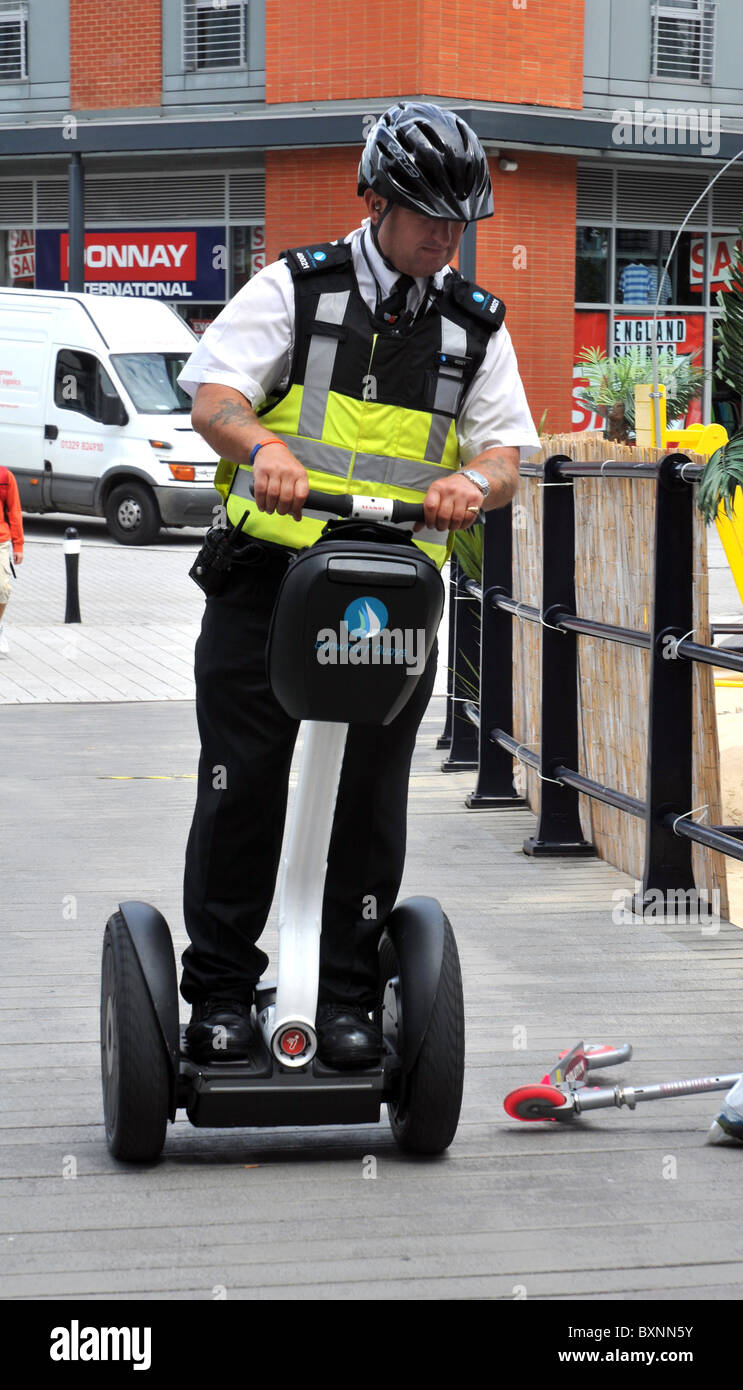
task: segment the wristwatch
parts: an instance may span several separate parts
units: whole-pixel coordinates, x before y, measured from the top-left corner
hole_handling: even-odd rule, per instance
[[[483,500],[487,499],[490,491],[490,485],[486,478],[480,473],[472,469],[462,469],[462,475],[470,479],[481,491],[483,495]]]

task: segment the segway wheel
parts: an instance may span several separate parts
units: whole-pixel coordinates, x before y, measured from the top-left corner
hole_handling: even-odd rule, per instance
[[[455,938],[449,921],[445,918],[444,950],[439,984],[428,1027],[415,1063],[408,1073],[401,1076],[396,1095],[387,1101],[391,1128],[398,1147],[403,1151],[427,1155],[440,1154],[448,1148],[455,1136],[461,1107],[464,1077],[464,1005],[460,967]],[[401,1055],[404,1021],[404,1000],[401,993],[399,965],[393,943],[385,932],[380,945],[381,1016],[383,1032],[394,1051]]]
[[[566,1096],[558,1088],[542,1084],[534,1084],[519,1088],[510,1093],[504,1100],[504,1108],[511,1117],[528,1122],[551,1120],[556,1118],[554,1112],[566,1104]]]
[[[102,1080],[106,1137],[110,1152],[118,1159],[133,1162],[155,1161],[161,1153],[166,1133],[169,1103],[169,1078],[166,1050],[155,1012],[133,944],[122,915],[116,912],[108,921],[104,936],[102,966],[101,1015]]]

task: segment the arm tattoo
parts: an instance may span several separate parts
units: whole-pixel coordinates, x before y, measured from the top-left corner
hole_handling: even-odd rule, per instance
[[[488,479],[491,485],[491,496],[497,499],[496,505],[505,506],[513,498],[518,486],[518,480],[514,476],[513,469],[506,463],[495,456],[489,457],[485,456],[480,461],[488,464]],[[477,463],[468,466],[477,468]]]
[[[243,404],[230,398],[224,398],[219,404],[217,411],[211,416],[208,422],[208,429],[221,426],[229,426],[234,424],[243,425],[255,424],[256,419],[255,414],[247,403]]]

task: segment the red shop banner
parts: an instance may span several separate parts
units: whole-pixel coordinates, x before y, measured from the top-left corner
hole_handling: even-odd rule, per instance
[[[168,231],[88,232],[85,237],[85,281],[191,281],[196,279],[197,259],[197,232],[178,230]],[[60,278],[64,284],[69,278],[69,236],[64,232],[60,238]]]
[[[651,345],[654,336],[659,349],[671,349],[679,356],[691,356],[697,364],[703,364],[704,316],[700,314],[679,314],[660,315],[654,323],[652,316],[623,314],[614,316],[612,354],[619,355],[636,346],[643,346],[647,349],[649,373],[651,369]],[[604,429],[605,419],[578,399],[576,392],[587,384],[586,379],[580,376],[579,355],[584,347],[593,347],[606,352],[610,318],[606,311],[580,311],[575,313],[573,387],[573,427],[575,431]],[[688,422],[700,418],[698,401],[693,401],[689,409]]]
[[[593,347],[607,352],[608,316],[607,311],[580,311],[575,313],[574,332],[573,398],[572,425],[573,431],[595,430],[603,430],[605,426],[604,417],[596,413],[578,398],[577,391],[587,386],[587,381],[581,374],[578,357],[584,347]]]

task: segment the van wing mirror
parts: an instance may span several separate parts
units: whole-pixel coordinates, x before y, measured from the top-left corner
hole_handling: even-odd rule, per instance
[[[123,403],[117,395],[113,396],[101,393],[101,422],[107,425],[123,425],[128,423],[128,415]]]

